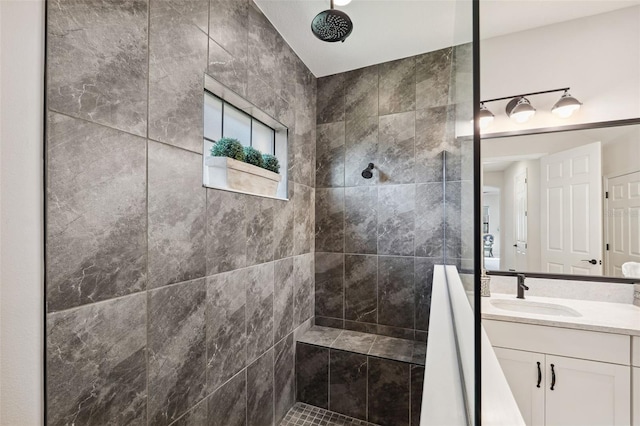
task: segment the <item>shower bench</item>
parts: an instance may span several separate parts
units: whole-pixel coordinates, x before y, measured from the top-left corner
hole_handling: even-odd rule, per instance
[[[318,407],[376,424],[399,426],[419,424],[426,350],[426,343],[361,332],[318,326],[314,326],[296,338],[296,378],[297,400]]]

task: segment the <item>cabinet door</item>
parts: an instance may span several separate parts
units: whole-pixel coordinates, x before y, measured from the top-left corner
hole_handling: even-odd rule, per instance
[[[518,406],[527,426],[544,425],[544,403],[545,381],[544,367],[545,363],[545,355],[537,353],[501,348],[494,348],[497,357]],[[539,376],[538,371],[540,371],[540,384],[538,388],[538,380]]]
[[[545,395],[545,425],[550,426],[567,426],[571,425],[582,426],[626,426],[630,425],[631,399],[630,367],[606,363],[546,355],[546,363],[547,387]],[[555,382],[552,376],[555,372]]]

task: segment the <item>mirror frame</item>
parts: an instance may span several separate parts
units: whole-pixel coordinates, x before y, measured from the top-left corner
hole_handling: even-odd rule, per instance
[[[480,134],[480,145],[484,139],[495,139],[516,136],[522,136],[553,133],[601,128],[616,127],[632,125],[640,125],[640,118],[627,119],[587,123],[572,125],[529,129],[518,131]],[[626,284],[640,284],[640,278],[625,278],[605,276],[587,275],[557,274],[538,272],[514,271],[491,271],[487,270],[487,275],[500,276],[516,276],[523,273],[526,277],[575,281],[604,282]]]

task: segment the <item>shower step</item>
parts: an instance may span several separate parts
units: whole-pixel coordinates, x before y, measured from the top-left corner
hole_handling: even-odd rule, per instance
[[[279,424],[279,426],[379,426],[372,423],[350,417],[321,408],[299,402],[291,408],[284,418]]]
[[[364,421],[372,422],[385,426],[406,426],[419,424],[426,353],[426,343],[327,327],[315,326],[296,338],[296,377],[297,401]]]

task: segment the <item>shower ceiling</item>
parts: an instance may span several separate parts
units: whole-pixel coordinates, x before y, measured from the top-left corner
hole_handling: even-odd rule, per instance
[[[337,8],[348,13],[354,24],[354,31],[344,43],[325,43],[314,37],[310,29],[310,22],[319,12],[327,8],[327,0],[254,0],[259,7],[314,74],[320,77],[419,54],[471,41],[471,19],[467,12],[458,14],[468,20],[456,23],[456,3],[471,3],[467,0],[353,0],[349,5]],[[606,12],[640,4],[640,0],[481,0],[481,38],[488,38]]]

